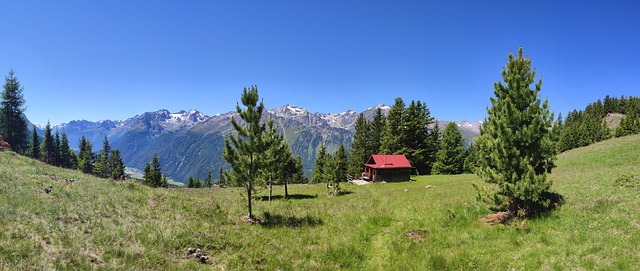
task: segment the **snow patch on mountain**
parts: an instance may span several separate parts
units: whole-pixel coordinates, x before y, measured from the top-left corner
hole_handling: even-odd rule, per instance
[[[478,134],[480,133],[480,129],[483,123],[483,121],[470,122],[465,120],[464,121],[460,121],[456,122],[457,126],[460,128],[462,128],[471,131],[476,134]]]

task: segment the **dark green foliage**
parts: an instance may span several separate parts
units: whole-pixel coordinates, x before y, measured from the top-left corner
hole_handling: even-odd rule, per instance
[[[223,153],[223,158],[231,165],[232,169],[226,177],[230,179],[230,182],[244,185],[246,187],[247,197],[248,217],[253,218],[251,199],[251,195],[255,185],[264,180],[257,179],[260,175],[260,170],[264,168],[265,159],[261,156],[270,148],[269,141],[266,137],[266,126],[260,121],[264,108],[264,103],[262,102],[258,105],[259,98],[257,86],[252,86],[250,89],[244,88],[241,100],[246,109],[242,109],[239,104],[236,106],[237,112],[245,125],[241,125],[232,117],[231,122],[236,132],[235,134],[230,134],[225,140],[225,147]]]
[[[200,178],[201,177],[196,177],[193,181],[193,182],[194,187],[192,188],[202,188],[202,182]]]
[[[166,174],[162,174],[161,185],[160,187],[164,188],[168,188],[169,186],[167,179],[167,178]]]
[[[63,132],[61,136],[59,152],[59,156],[60,166],[64,168],[76,168],[76,166],[73,160],[74,160],[73,156],[74,156],[73,150],[70,147],[68,138],[65,132]]]
[[[111,153],[109,157],[109,163],[111,170],[111,172],[110,177],[115,180],[120,180],[124,179],[125,173],[124,174],[125,167],[123,162],[121,158],[120,151],[117,149],[113,150],[111,150]],[[166,176],[163,176],[164,180],[162,181],[166,182]],[[167,186],[162,186],[165,187],[169,187]]]
[[[371,126],[362,113],[358,117],[355,124],[355,130],[352,143],[351,143],[349,163],[349,168],[348,170],[350,174],[358,175],[363,172],[363,166],[367,159],[373,154],[370,146],[372,145],[371,130]]]
[[[208,188],[211,188],[212,184],[212,177],[210,169],[207,174],[207,178],[206,176],[204,183],[204,186]]]
[[[477,167],[479,166],[478,163],[476,155],[477,155],[477,149],[474,143],[465,150],[465,156],[463,170],[464,173],[475,173]]]
[[[94,154],[92,150],[92,145],[90,141],[86,137],[82,136],[79,143],[78,164],[78,169],[85,173],[92,173],[93,171],[94,158]],[[46,132],[45,134],[45,141],[46,139]]]
[[[300,156],[296,156],[294,160],[293,169],[292,168],[293,173],[291,177],[291,182],[294,183],[300,184],[301,183],[307,183],[309,182],[307,178],[304,173],[303,163],[301,158]]]
[[[325,168],[327,164],[328,160],[328,158],[325,145],[321,142],[318,152],[312,177],[311,183],[321,183],[325,182],[326,178],[325,173],[326,175],[326,170]]]
[[[43,140],[41,144],[41,148],[42,158],[43,162],[53,165],[55,162],[55,145],[54,138],[52,134],[52,130],[49,121],[46,126],[45,125]]]
[[[336,152],[333,156],[328,156],[328,161],[325,169],[327,188],[327,193],[335,196],[339,194],[340,190],[340,183],[346,180],[347,169],[348,163],[347,157],[344,146],[340,144],[340,146]]]
[[[484,181],[498,185],[493,193],[481,197],[487,200],[498,208],[504,208],[513,214],[519,216],[532,214],[552,207],[552,197],[553,193],[549,192],[552,182],[547,176],[554,166],[555,150],[551,140],[551,128],[554,115],[550,112],[547,99],[543,104],[537,94],[541,89],[541,79],[536,83],[534,88],[530,88],[535,79],[536,70],[531,70],[531,59],[523,56],[522,46],[517,54],[515,58],[510,52],[508,64],[502,71],[502,77],[505,84],[498,82],[494,83],[495,96],[490,99],[492,104],[488,111],[488,117],[484,123],[477,141],[478,149],[478,161],[480,165],[476,172]]]
[[[442,141],[436,156],[436,161],[433,166],[433,174],[459,174],[463,172],[465,153],[465,145],[464,140],[455,122],[450,122],[446,127],[442,136]]]
[[[220,167],[219,172],[217,182],[218,185],[222,187],[227,185],[225,175],[226,175],[223,169],[221,168]]]
[[[155,152],[151,161],[145,165],[143,180],[143,183],[151,187],[162,187],[162,176],[160,164],[158,156]]]
[[[58,131],[57,129],[53,138],[54,139],[53,142],[54,142],[53,146],[53,161],[52,165],[60,167],[61,165],[61,159],[60,155],[61,151],[61,139]]]
[[[40,139],[37,133],[37,129],[35,125],[33,125],[32,130],[32,135],[31,139],[30,148],[28,152],[28,156],[34,159],[38,160],[41,158],[40,145]]]
[[[381,109],[378,108],[369,126],[370,142],[369,150],[370,154],[380,154],[382,145],[382,139],[385,128],[387,124],[386,117],[382,113]]]
[[[23,90],[14,74],[14,70],[10,70],[8,76],[5,77],[5,83],[3,86],[2,99],[0,103],[0,132],[3,136],[3,140],[10,144],[13,150],[22,154],[26,153],[28,146],[28,129],[26,120],[24,116],[25,106],[24,108],[25,101],[22,94]]]
[[[101,150],[96,159],[95,164],[93,171],[96,176],[103,178],[110,178],[113,170],[110,158],[111,149],[107,136],[104,136],[103,145]]]
[[[433,165],[437,147],[433,145],[433,141],[429,140],[429,136],[432,132],[428,127],[433,123],[434,119],[430,116],[430,112],[425,103],[421,103],[418,99],[418,101],[412,101],[408,108],[406,109],[400,131],[403,141],[400,150],[397,154],[404,154],[412,165],[416,168],[419,174],[431,174],[431,169]]]
[[[187,183],[187,188],[195,188],[194,178],[191,176],[190,176]]]
[[[404,126],[405,108],[405,104],[401,97],[397,97],[395,101],[388,114],[386,120],[387,123],[383,132],[381,150],[385,154],[399,154],[402,149],[403,145],[405,141],[404,134],[405,127]]]
[[[615,137],[618,137],[631,135],[640,133],[640,121],[638,117],[638,113],[634,111],[629,111],[629,112],[626,116],[622,118],[620,124],[617,128],[615,132]]]

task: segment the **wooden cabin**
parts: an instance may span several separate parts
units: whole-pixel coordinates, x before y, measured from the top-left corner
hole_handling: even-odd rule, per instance
[[[363,176],[368,176],[370,182],[389,182],[410,181],[410,175],[412,167],[404,155],[372,154],[364,165],[364,169]]]

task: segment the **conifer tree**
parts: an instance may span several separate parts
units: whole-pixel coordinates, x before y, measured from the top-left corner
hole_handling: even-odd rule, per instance
[[[79,144],[78,163],[78,169],[85,173],[93,173],[94,158],[94,154],[92,150],[92,143],[83,135],[80,140]]]
[[[160,187],[164,188],[168,188],[169,186],[166,174],[162,174],[161,185]]]
[[[476,155],[477,155],[475,144],[471,144],[465,151],[465,158],[464,162],[463,171],[465,173],[475,173],[476,169],[478,166]]]
[[[208,170],[207,177],[205,179],[204,186],[208,188],[211,188],[212,184],[212,179],[211,170]]]
[[[350,150],[349,169],[349,173],[359,175],[363,170],[363,166],[366,161],[372,153],[370,148],[372,139],[370,136],[370,126],[368,122],[365,118],[362,112],[358,117],[355,124],[355,130],[352,141]]]
[[[195,184],[194,179],[191,175],[188,180],[187,187],[188,188],[195,188]]]
[[[33,125],[32,130],[32,135],[31,139],[30,148],[28,152],[30,157],[34,159],[38,160],[41,158],[40,145],[40,139],[37,133],[37,129],[35,125]]]
[[[294,166],[294,172],[292,176],[292,183],[307,183],[308,181],[307,177],[305,176],[304,171],[302,160],[300,156],[296,156]]]
[[[160,164],[159,159],[156,152],[154,155],[150,163],[151,167],[150,175],[151,179],[149,182],[150,183],[152,187],[161,187],[162,176]]]
[[[436,153],[438,147],[430,146],[431,142],[427,139],[430,132],[429,127],[435,120],[430,116],[430,112],[425,103],[423,103],[419,101],[412,101],[404,113],[404,122],[401,130],[403,141],[399,153],[405,154],[410,163],[417,169],[420,174],[429,174],[431,170],[431,166],[434,162],[431,157]]]
[[[246,187],[247,197],[248,216],[253,219],[251,196],[254,189],[254,185],[258,185],[260,180],[258,178],[265,161],[262,156],[270,147],[266,138],[266,125],[260,121],[264,108],[263,101],[258,104],[259,98],[257,86],[252,86],[250,89],[244,88],[241,98],[242,103],[246,108],[243,110],[238,103],[236,107],[237,112],[244,123],[244,125],[239,124],[234,117],[230,119],[236,133],[230,134],[225,140],[225,147],[223,151],[223,157],[232,167],[232,171],[227,175],[232,183],[241,183]]]
[[[325,166],[327,163],[328,159],[326,151],[326,148],[323,142],[322,142],[319,148],[316,158],[315,166],[313,171],[311,183],[321,183],[325,182],[326,177],[325,174]]]
[[[436,156],[441,144],[441,137],[439,123],[436,121],[433,129],[431,129],[429,134],[425,140],[426,154],[427,155],[426,160],[424,167],[424,172],[419,172],[419,174],[431,174],[433,166],[436,160]]]
[[[552,183],[547,177],[554,166],[555,154],[550,134],[553,118],[553,114],[549,111],[548,100],[542,103],[537,93],[541,90],[542,80],[538,81],[533,89],[529,87],[534,83],[536,71],[531,69],[531,59],[523,56],[522,46],[515,58],[510,52],[508,56],[509,61],[502,71],[503,83],[499,81],[494,84],[494,91],[495,97],[491,97],[491,106],[488,110],[488,116],[481,129],[481,135],[477,138],[479,167],[477,173],[484,181],[497,185],[496,191],[490,195],[482,194],[478,195],[499,208],[507,209],[512,215],[522,216],[545,210],[551,206],[551,201],[554,196],[550,191]]]
[[[639,120],[636,112],[634,111],[628,111],[630,112],[626,116],[622,118],[620,123],[615,132],[615,137],[619,137],[631,135],[635,134],[640,133],[640,120]]]
[[[219,170],[218,178],[217,182],[218,186],[222,187],[226,185],[225,174],[224,170],[221,167]]]
[[[111,174],[110,177],[115,180],[120,180],[124,179],[125,173],[125,167],[121,158],[120,151],[117,149],[113,150],[111,150],[111,154],[109,157],[109,162],[111,170]]]
[[[145,165],[144,169],[143,180],[143,184],[144,184],[148,186],[152,186],[152,179],[151,166],[149,162],[148,161]]]
[[[348,162],[346,152],[344,146],[341,144],[336,152],[333,156],[328,156],[328,161],[327,166],[325,170],[326,171],[327,193],[335,196],[339,194],[340,190],[340,183],[344,181],[346,178]]]
[[[381,109],[378,108],[369,126],[370,139],[370,143],[369,150],[370,154],[380,154],[381,152],[382,140],[384,131],[387,124],[386,117],[382,113]]]
[[[49,121],[46,126],[45,125],[43,140],[41,144],[41,149],[43,163],[44,162],[48,164],[53,165],[55,161],[55,145],[54,138],[52,134],[52,130]]]
[[[194,182],[194,188],[202,188],[202,183],[200,177],[196,177],[193,182]]]
[[[60,162],[60,166],[64,168],[74,168],[73,162],[72,159],[73,152],[70,147],[69,144],[68,138],[64,130],[61,136],[59,154]]]
[[[111,177],[113,169],[112,169],[110,161],[111,161],[109,156],[111,151],[110,143],[109,142],[107,136],[104,136],[102,148],[96,159],[94,170],[94,174],[99,177],[103,178],[107,178]]]
[[[54,136],[54,140],[53,159],[53,165],[56,166],[60,167],[61,165],[61,159],[60,155],[61,151],[61,141],[60,134],[57,129]]]
[[[14,74],[14,70],[10,70],[8,76],[5,77],[5,83],[3,86],[2,99],[0,103],[0,132],[3,136],[3,140],[10,144],[16,152],[23,154],[27,151],[28,145],[28,129],[26,120],[24,116],[25,106],[24,108],[25,101],[22,94],[23,90]]]
[[[386,120],[386,126],[383,132],[381,148],[381,151],[386,154],[397,154],[401,151],[403,144],[406,140],[404,137],[404,130],[405,104],[401,97],[397,97],[395,101],[388,114]]]
[[[450,122],[446,127],[443,134],[441,144],[436,156],[436,161],[433,166],[432,170],[433,174],[459,174],[463,172],[465,153],[464,140],[455,122]]]

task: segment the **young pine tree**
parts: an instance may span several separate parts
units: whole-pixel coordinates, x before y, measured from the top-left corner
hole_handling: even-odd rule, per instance
[[[33,125],[32,130],[32,135],[31,139],[30,148],[28,152],[29,157],[38,160],[41,158],[40,145],[40,139],[37,133],[37,129],[35,125]]]
[[[45,127],[43,139],[40,146],[42,155],[42,161],[48,164],[53,165],[55,161],[55,145],[54,138],[52,135],[52,131],[49,121]]]
[[[79,143],[79,152],[77,157],[78,161],[78,169],[85,173],[89,174],[93,172],[94,158],[94,154],[92,150],[92,143],[84,136],[82,136]]]
[[[111,150],[111,155],[109,156],[109,160],[110,168],[112,169],[110,177],[115,180],[123,180],[125,175],[125,167],[121,158],[120,151],[117,149],[113,150]]]
[[[75,168],[75,165],[73,165],[72,156],[74,151],[70,149],[68,138],[64,130],[61,136],[61,137],[59,153],[60,162],[60,166],[64,168]]]
[[[386,125],[382,135],[381,142],[381,152],[388,154],[398,154],[401,150],[403,145],[402,144],[406,141],[404,137],[404,130],[405,104],[401,97],[397,97],[395,101],[388,114],[386,120]]]
[[[27,151],[28,145],[28,129],[26,120],[24,116],[25,106],[24,108],[25,101],[22,94],[23,90],[14,74],[14,70],[10,70],[8,76],[5,77],[5,83],[3,86],[2,99],[0,102],[0,132],[3,136],[3,140],[10,144],[16,152],[23,154]]]
[[[329,160],[326,152],[326,148],[324,144],[325,143],[321,143],[316,158],[315,166],[313,171],[311,183],[321,183],[325,182],[326,177],[325,174],[326,173],[325,166]]]
[[[212,179],[211,170],[208,170],[207,177],[206,177],[204,182],[204,186],[208,188],[211,188],[212,184]]]
[[[512,215],[523,216],[548,209],[559,195],[549,192],[552,184],[551,180],[547,176],[554,166],[555,152],[550,133],[554,115],[549,111],[548,100],[541,104],[538,93],[541,89],[542,80],[537,81],[533,89],[529,87],[534,83],[536,71],[531,69],[531,59],[523,56],[522,46],[519,50],[517,57],[509,53],[507,66],[502,71],[502,77],[505,83],[499,82],[494,83],[494,91],[495,97],[491,97],[491,106],[488,110],[488,116],[481,129],[481,133],[477,140],[479,167],[476,173],[487,182],[497,185],[497,190],[491,195],[479,195],[497,207],[507,209]]]
[[[226,175],[223,169],[221,167],[219,170],[217,184],[219,185],[217,186],[223,187],[227,185],[225,175]]]
[[[251,200],[254,187],[259,181],[260,172],[264,167],[265,161],[262,156],[270,147],[269,141],[266,137],[266,127],[264,123],[261,123],[261,117],[264,110],[264,102],[258,104],[259,98],[257,86],[252,86],[250,89],[244,88],[241,97],[241,102],[246,108],[242,109],[238,103],[236,110],[243,122],[243,126],[233,117],[230,119],[236,133],[229,135],[225,140],[225,147],[223,151],[223,158],[231,165],[232,169],[228,175],[230,183],[239,183],[245,186],[247,194],[247,200],[248,214],[249,218],[253,219],[252,205]]]
[[[465,153],[464,140],[455,122],[450,122],[446,127],[443,134],[441,144],[436,156],[436,161],[433,166],[432,170],[433,174],[459,174],[463,172]]]
[[[326,169],[327,189],[327,193],[336,196],[340,193],[340,183],[344,181],[346,178],[348,162],[346,153],[342,143],[336,152],[333,156],[328,156],[328,161]]]
[[[370,137],[370,143],[369,150],[370,154],[380,154],[381,152],[382,138],[384,130],[387,124],[386,119],[381,110],[382,109],[378,108],[369,126],[370,130],[369,129]]]
[[[111,167],[110,159],[109,154],[110,156],[111,148],[107,136],[105,136],[103,141],[103,145],[101,151],[98,155],[96,159],[94,170],[94,174],[99,177],[103,178],[107,178],[111,177],[113,169]]]

